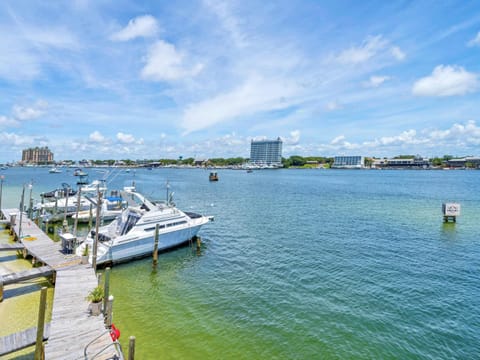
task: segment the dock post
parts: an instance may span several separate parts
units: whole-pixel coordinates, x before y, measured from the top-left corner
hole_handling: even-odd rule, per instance
[[[201,248],[201,238],[198,236],[196,236],[197,251],[198,250]]]
[[[130,336],[129,341],[129,345],[128,360],[134,360],[135,354],[135,336]]]
[[[156,224],[155,231],[155,238],[153,254],[153,265],[154,269],[157,265],[158,263],[158,252],[159,234],[159,224]]]
[[[4,175],[1,175],[0,178],[0,211],[2,207],[2,193],[3,189]]]
[[[114,299],[113,295],[109,295],[111,296],[108,296],[108,300],[106,296],[105,299],[107,299],[106,304],[105,313],[105,325],[107,328],[111,328],[112,324],[112,323],[113,303]]]
[[[0,302],[4,301],[3,300],[3,294],[4,290],[3,279],[0,278]]]
[[[37,333],[34,360],[40,360],[44,359],[44,355],[43,340],[44,331],[45,317],[46,307],[47,287],[42,287],[41,292],[38,321],[37,329]]]
[[[109,297],[109,285],[110,271],[110,267],[107,267],[105,270],[104,292],[104,302],[103,307],[105,312],[107,308],[107,304]]]
[[[19,242],[21,240],[22,232],[22,218],[24,207],[24,201],[25,185],[23,185],[22,195],[21,199],[20,212],[19,229],[18,238]]]
[[[99,192],[99,187],[97,184],[97,197],[96,216],[95,233],[95,237],[93,245],[92,262],[92,266],[95,272],[97,268],[97,258],[98,238],[99,226],[100,220],[99,222],[101,207],[102,195],[100,191]]]

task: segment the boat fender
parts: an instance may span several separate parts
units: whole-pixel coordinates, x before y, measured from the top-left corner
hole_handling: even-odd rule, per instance
[[[118,328],[117,329],[113,323],[112,323],[110,331],[110,335],[113,341],[117,341],[120,337],[120,330]]]

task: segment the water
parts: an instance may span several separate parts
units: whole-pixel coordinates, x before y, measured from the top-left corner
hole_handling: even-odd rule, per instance
[[[375,171],[297,170],[260,171],[249,173],[241,171],[219,170],[219,183],[209,183],[206,170],[154,169],[119,174],[109,186],[113,188],[129,184],[134,179],[140,191],[157,198],[165,198],[164,182],[169,179],[178,208],[215,216],[215,222],[207,225],[200,232],[203,243],[200,251],[188,246],[160,256],[158,268],[154,272],[150,258],[114,267],[111,274],[111,291],[115,297],[114,322],[122,331],[121,343],[127,349],[129,336],[136,336],[136,355],[142,359],[199,359],[210,358],[233,359],[325,359],[418,358],[427,359],[476,357],[480,351],[480,287],[479,276],[480,184],[478,171]],[[11,193],[7,196],[11,206],[18,206],[21,183],[34,179],[33,194],[51,189],[63,182],[74,183],[72,174],[47,174],[47,169],[8,169],[5,174]],[[441,204],[445,201],[456,201],[462,204],[462,213],[456,224],[442,224]]]

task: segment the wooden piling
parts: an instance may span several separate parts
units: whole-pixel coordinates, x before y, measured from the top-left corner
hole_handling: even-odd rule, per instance
[[[3,296],[4,288],[3,281],[0,277],[0,302],[4,301],[3,300]]]
[[[45,314],[46,310],[47,287],[42,287],[41,292],[38,321],[37,330],[37,334],[34,360],[40,360],[44,359],[43,335],[44,335]]]
[[[135,336],[130,336],[129,341],[129,345],[128,360],[134,360],[135,354]]]
[[[109,295],[107,299],[107,295],[105,298],[107,301],[106,300],[105,315],[105,325],[107,328],[111,328],[112,324],[112,323],[113,303],[114,299],[113,295]]]
[[[103,308],[106,309],[107,309],[107,304],[109,297],[109,287],[110,271],[110,267],[107,267],[105,270],[104,292],[104,301]]]
[[[153,254],[153,267],[156,267],[158,263],[158,252],[159,234],[159,224],[156,224],[155,231],[155,238]]]
[[[92,262],[93,269],[96,271],[97,267],[97,255],[98,241],[98,237],[100,218],[102,195],[99,189],[98,184],[97,187],[97,197],[96,216],[95,233],[95,237],[93,245]]]

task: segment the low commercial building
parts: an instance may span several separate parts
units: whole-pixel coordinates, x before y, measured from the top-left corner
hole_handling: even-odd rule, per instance
[[[454,158],[447,161],[447,165],[450,167],[457,168],[464,168],[468,167],[475,168],[480,168],[480,157],[474,157],[470,156],[468,157],[458,158]]]
[[[332,168],[342,168],[355,169],[359,169],[364,168],[364,157],[362,156],[335,156],[334,158],[334,162],[332,166]]]

